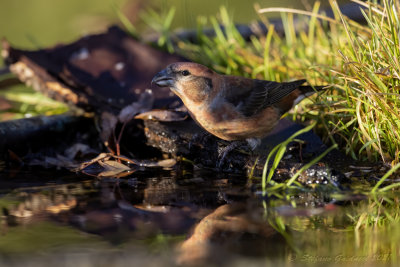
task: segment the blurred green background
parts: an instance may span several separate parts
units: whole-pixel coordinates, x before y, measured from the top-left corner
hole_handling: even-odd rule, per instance
[[[22,0],[0,0],[0,37],[5,37],[15,46],[26,48],[33,48],[44,47],[60,43],[73,41],[83,35],[103,30],[109,25],[118,22],[117,9],[121,10],[126,16],[136,24],[141,24],[137,14],[142,10],[150,7],[157,8],[161,11],[167,11],[171,6],[176,6],[176,15],[174,21],[174,27],[185,28],[190,28],[195,26],[197,15],[217,15],[220,6],[225,5],[233,14],[235,21],[243,23],[258,19],[254,7],[256,2],[262,7],[283,7],[308,8],[313,4],[314,0],[252,0],[248,1],[238,0],[153,0],[149,1],[143,0],[63,0],[59,1],[47,0],[34,0],[30,1]],[[322,1],[322,5],[327,5],[329,1]]]

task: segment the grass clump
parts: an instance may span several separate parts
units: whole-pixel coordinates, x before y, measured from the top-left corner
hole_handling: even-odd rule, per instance
[[[277,33],[267,19],[261,15],[261,19],[268,29],[267,36],[252,37],[249,43],[244,40],[225,8],[221,8],[219,16],[207,18],[198,17],[198,43],[194,44],[183,40],[178,40],[175,51],[194,61],[205,64],[222,73],[269,80],[282,81],[305,78],[312,84],[332,85],[332,89],[322,96],[306,101],[296,107],[292,116],[300,120],[316,120],[325,142],[335,143],[355,159],[381,161],[394,164],[399,162],[400,150],[400,110],[399,85],[400,59],[399,34],[400,30],[399,15],[400,10],[398,1],[383,0],[381,4],[370,2],[360,2],[367,24],[362,25],[344,16],[340,11],[337,2],[332,0],[330,4],[334,14],[334,18],[329,18],[319,13],[320,3],[316,2],[312,10],[302,11],[287,9],[258,9],[259,13],[281,11],[284,32],[283,36]],[[210,22],[215,31],[215,37],[206,36],[203,32]],[[221,30],[221,24],[226,31]]]
[[[290,143],[296,141],[296,137],[304,133],[309,131],[317,125],[314,123],[298,131],[288,138],[288,139],[274,147],[269,153],[263,169],[261,180],[262,192],[264,197],[267,193],[267,184],[271,184],[270,190],[283,189],[290,187],[296,180],[300,176],[302,172],[306,170],[316,163],[318,162],[332,150],[337,148],[336,143],[326,150],[320,155],[315,158],[301,168],[285,183],[275,183],[272,179],[273,175],[284,155],[289,144]],[[271,166],[269,166],[269,162],[273,160]]]
[[[23,85],[18,85],[9,88],[0,90],[0,98],[5,99],[9,104],[11,106],[5,109],[0,109],[0,121],[15,119],[26,118],[39,115],[53,115],[65,113],[70,109],[64,104],[51,99],[36,91]]]

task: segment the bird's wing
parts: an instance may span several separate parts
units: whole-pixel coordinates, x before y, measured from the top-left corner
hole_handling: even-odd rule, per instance
[[[229,92],[227,92],[226,97],[228,101],[235,105],[236,109],[246,116],[250,116],[255,114],[265,108],[278,102],[283,98],[288,95],[307,80],[299,80],[291,82],[281,83],[270,81],[261,80],[241,79],[237,78],[235,79],[228,79],[230,84],[225,87],[229,87]]]

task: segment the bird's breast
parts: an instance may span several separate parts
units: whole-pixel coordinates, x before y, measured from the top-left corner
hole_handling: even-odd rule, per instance
[[[220,102],[210,103],[208,105],[198,105],[196,106],[192,105],[189,109],[192,117],[199,125],[212,134],[224,140],[239,140],[256,137],[257,138],[264,136],[273,129],[280,117],[279,111],[273,107],[268,107],[259,113],[249,117],[245,116],[236,110],[233,106],[228,103]]]

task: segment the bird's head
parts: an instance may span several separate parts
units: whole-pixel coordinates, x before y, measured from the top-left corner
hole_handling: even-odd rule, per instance
[[[170,87],[172,91],[176,94],[185,102],[186,99],[196,103],[200,103],[212,95],[213,89],[215,85],[213,82],[218,74],[206,67],[200,64],[188,62],[178,62],[169,65],[163,70],[154,76],[152,82],[161,87]]]

